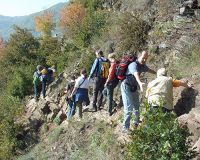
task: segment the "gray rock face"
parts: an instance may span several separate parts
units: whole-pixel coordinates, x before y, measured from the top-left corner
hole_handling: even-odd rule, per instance
[[[25,107],[26,112],[26,116],[28,120],[24,125],[24,134],[23,136],[26,142],[26,138],[31,139],[34,141],[30,143],[35,143],[35,139],[39,139],[38,137],[40,129],[43,129],[40,127],[51,122],[57,117],[59,117],[60,122],[64,121],[66,118],[66,113],[63,111],[66,111],[67,106],[65,100],[65,95],[63,94],[63,90],[66,85],[66,82],[63,76],[63,74],[61,74],[58,79],[48,86],[47,92],[47,96],[43,99],[39,99],[39,101],[35,101],[35,99],[30,99],[27,103]]]
[[[120,10],[122,11],[126,11],[130,12],[134,10],[132,9],[140,11],[145,11],[149,9],[152,4],[153,4],[154,0],[135,0],[133,1],[128,1],[128,3],[126,2],[122,2],[122,4]]]
[[[198,40],[199,39],[190,36],[184,35],[182,36],[181,36],[179,40],[178,40],[174,46],[174,53],[175,53],[177,57],[181,57],[180,56],[188,51],[188,49],[192,47],[192,45],[197,44]]]

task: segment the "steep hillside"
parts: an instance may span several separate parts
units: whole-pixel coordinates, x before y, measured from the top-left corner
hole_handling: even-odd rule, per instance
[[[92,159],[95,157],[98,159],[124,159],[127,149],[125,144],[131,141],[129,136],[121,134],[123,112],[118,95],[115,99],[118,105],[113,116],[109,117],[104,105],[104,109],[96,113],[88,112],[88,107],[84,108],[84,118],[80,122],[76,116],[74,120],[68,122],[65,115],[67,108],[62,91],[66,83],[66,79],[68,78],[69,70],[75,69],[79,65],[74,65],[74,68],[68,69],[59,78],[55,83],[50,86],[47,98],[36,103],[33,98],[26,103],[26,119],[25,125],[29,126],[26,133],[23,135],[26,139],[28,135],[33,138],[31,142],[34,144],[36,143],[34,139],[40,139],[38,144],[27,154],[18,159],[40,158],[46,159]],[[194,89],[184,89],[180,88],[174,90],[174,97],[175,111],[179,117],[181,123],[188,126],[190,130],[193,134],[192,139],[192,147],[197,147],[196,151],[200,151],[199,139],[200,117],[199,113],[200,106],[199,101],[200,79],[199,72],[199,66],[198,62],[200,59],[197,45],[200,41],[198,17],[187,15],[182,17],[179,13],[179,3],[168,3],[168,1],[161,1],[145,0],[143,1],[126,1],[119,3],[116,2],[112,7],[117,10],[130,12],[133,10],[145,10],[148,16],[145,15],[146,20],[151,24],[149,31],[148,48],[151,53],[149,64],[157,69],[164,66],[168,68],[169,73],[175,78],[185,78],[194,83]],[[117,49],[117,42],[115,38],[111,37],[113,45],[112,46]],[[120,94],[119,87],[115,93]],[[155,77],[148,77],[149,81]],[[106,47],[107,44],[103,44],[102,48]],[[108,39],[104,38],[101,42]],[[107,7],[109,8],[109,3]],[[56,124],[61,126],[56,126]],[[34,135],[29,135],[31,133]]]
[[[143,160],[167,159],[184,160],[192,159],[196,152],[200,153],[199,137],[200,121],[200,101],[199,97],[200,83],[200,64],[200,49],[199,45],[200,40],[199,9],[198,5],[193,8],[188,7],[193,0],[184,5],[184,1],[175,0],[72,0],[65,12],[68,16],[64,20],[63,38],[56,38],[49,35],[36,38],[26,29],[17,28],[5,47],[1,61],[0,66],[4,72],[0,72],[0,117],[4,117],[0,121],[0,159],[17,159],[22,160],[33,159],[62,159],[83,160],[88,159],[109,160],[128,159]],[[95,58],[96,49],[101,49],[107,57],[113,50],[120,59],[123,53],[139,54],[144,50],[148,50],[150,54],[148,58],[147,65],[156,70],[162,67],[166,68],[169,75],[176,79],[186,79],[194,83],[194,87],[189,89],[180,88],[174,88],[174,113],[165,114],[160,110],[152,110],[147,103],[144,93],[140,93],[141,109],[141,122],[139,126],[131,125],[130,133],[122,133],[123,111],[123,105],[120,99],[120,83],[115,90],[113,112],[112,116],[108,114],[106,102],[96,113],[88,109],[93,106],[83,106],[83,119],[78,119],[77,112],[71,120],[67,120],[66,114],[68,107],[65,98],[64,90],[70,76],[79,74],[79,70],[84,67],[88,72]],[[46,96],[35,99],[33,93],[33,72],[38,64],[49,67],[54,65],[58,74],[53,82],[47,86]],[[141,75],[142,81],[149,82],[156,77],[146,73]],[[92,100],[92,81],[89,90],[90,100]],[[180,11],[180,7],[185,5],[188,10]],[[48,27],[48,34],[53,30]]]
[[[35,17],[40,15],[45,11],[52,11],[54,14],[54,18],[56,23],[59,19],[60,15],[60,10],[63,6],[67,4],[68,3],[59,3],[43,11],[35,13],[25,16],[18,16],[14,17],[2,16],[0,14],[0,36],[7,40],[8,40],[10,35],[13,31],[12,26],[15,25],[32,30],[32,32],[34,35],[38,35],[38,34],[35,30]],[[56,30],[55,32],[57,32]]]

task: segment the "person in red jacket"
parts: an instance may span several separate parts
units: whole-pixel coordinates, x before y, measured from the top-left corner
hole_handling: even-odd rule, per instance
[[[115,73],[116,73],[116,69],[117,63],[118,63],[116,59],[116,54],[114,53],[112,53],[108,55],[108,58],[110,62],[109,74],[105,84],[105,88],[107,95],[108,107],[108,111],[110,116],[112,115],[113,99],[113,95],[114,89],[117,85],[118,84],[118,80]]]

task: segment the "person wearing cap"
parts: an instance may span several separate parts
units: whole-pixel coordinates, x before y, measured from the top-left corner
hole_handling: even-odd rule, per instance
[[[173,87],[177,87],[182,86],[188,88],[194,87],[193,86],[193,84],[189,82],[187,81],[189,80],[177,80],[167,76],[167,73],[165,68],[162,68],[157,71],[157,78],[150,82],[149,83],[147,87],[146,96],[150,105],[150,106],[154,108],[163,107],[162,110],[165,112],[169,112],[173,110],[174,109],[173,102]]]
[[[43,66],[39,65],[38,65],[35,72],[34,71],[33,79],[34,89],[35,95],[35,99],[38,100],[39,99],[42,88],[42,84],[40,80],[41,72],[43,68]]]

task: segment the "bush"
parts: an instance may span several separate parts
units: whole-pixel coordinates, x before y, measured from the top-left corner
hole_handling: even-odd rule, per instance
[[[167,159],[176,160],[188,160],[193,158],[196,156],[196,152],[190,149],[190,140],[187,139],[190,135],[188,129],[180,126],[177,120],[175,115],[172,113],[163,113],[161,108],[152,110],[147,104],[146,109],[147,111],[145,115],[145,120],[141,127],[137,130],[133,132],[132,137],[132,141],[130,145],[129,143],[128,149],[129,153],[128,158],[135,160],[141,159],[146,160],[169,160]]]
[[[15,150],[18,146],[17,138],[16,137],[20,130],[20,127],[18,123],[16,123],[17,117],[18,119],[21,114],[22,110],[21,104],[18,99],[11,96],[1,94],[0,99],[0,159],[8,159],[13,156],[15,152],[14,153]]]
[[[24,68],[17,68],[13,75],[12,76],[13,78],[8,81],[8,87],[7,85],[8,94],[10,94],[15,97],[21,98],[21,99],[23,98],[30,93],[33,89],[33,66],[27,66],[27,68],[23,67]]]
[[[85,19],[80,26],[76,26],[75,31],[75,33],[73,37],[75,43],[77,47],[87,47],[91,44],[94,37],[100,37],[105,26],[106,25],[107,13],[102,11],[95,11],[95,12],[88,14]]]
[[[115,33],[116,34],[115,36],[117,40],[116,48],[118,48],[117,50],[120,52],[129,51],[127,50],[136,52],[140,51],[144,49],[147,41],[148,35],[149,26],[147,22],[142,19],[142,17],[136,14],[132,14],[127,12],[119,17],[118,24]]]

